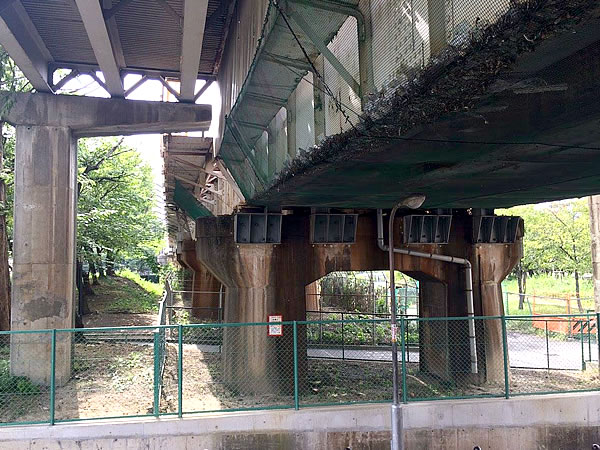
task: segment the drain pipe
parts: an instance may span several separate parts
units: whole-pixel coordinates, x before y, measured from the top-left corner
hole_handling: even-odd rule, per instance
[[[468,329],[471,364],[471,373],[478,374],[477,349],[475,329],[473,291],[472,270],[472,265],[467,259],[431,253],[421,252],[407,249],[393,248],[394,253],[402,254],[421,258],[440,261],[462,265],[465,273],[465,295],[467,303]],[[384,240],[383,214],[382,209],[377,209],[377,231],[378,235],[377,240],[379,249],[388,252],[390,247],[385,245]]]

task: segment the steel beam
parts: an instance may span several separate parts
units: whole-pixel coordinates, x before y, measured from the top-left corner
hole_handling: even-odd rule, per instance
[[[361,92],[360,85],[337,58],[329,49],[326,44],[322,42],[318,34],[304,19],[300,13],[295,10],[290,8],[288,12],[290,19],[297,25],[324,57],[334,68],[360,99],[361,97]]]
[[[124,90],[119,67],[113,50],[113,46],[110,39],[107,27],[105,23],[100,4],[97,0],[75,0],[77,6],[97,61],[104,76],[108,92],[115,97],[124,97]]]
[[[180,101],[185,102],[193,102],[195,99],[195,86],[198,75],[199,65],[201,54],[207,13],[208,5],[208,0],[185,0],[183,26],[183,32],[180,69],[181,75]]]
[[[50,86],[51,82],[48,78],[48,64],[53,60],[51,55],[20,1],[15,0],[0,10],[0,43],[33,86],[39,92],[54,92]]]

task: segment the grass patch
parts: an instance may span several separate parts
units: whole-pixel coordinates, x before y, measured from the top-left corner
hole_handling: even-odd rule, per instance
[[[111,313],[154,313],[158,311],[158,304],[162,295],[162,285],[146,281],[140,278],[137,274],[127,271],[122,271],[115,277],[108,277],[100,279],[100,284],[93,286],[94,291],[96,295],[93,299],[95,305],[100,312]]]
[[[558,279],[546,274],[531,276],[527,280],[527,294],[532,295],[552,297],[565,297],[570,294],[573,299],[575,299],[575,282],[574,278],[566,276],[562,279]],[[580,293],[582,298],[589,297],[593,297],[594,293],[593,284],[591,280],[584,280],[580,279]],[[508,278],[503,283],[503,291],[506,292],[518,293],[518,284],[516,278]]]

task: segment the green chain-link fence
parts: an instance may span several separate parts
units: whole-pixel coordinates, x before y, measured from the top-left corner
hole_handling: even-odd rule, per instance
[[[0,332],[0,420],[2,424],[51,423],[102,418],[179,415],[198,412],[307,407],[311,406],[392,401],[392,359],[389,319],[343,320],[282,322],[279,330],[268,323],[164,325],[141,327]],[[532,394],[600,390],[598,359],[600,350],[596,313],[567,316],[525,316],[461,318],[400,317],[399,357],[401,398],[407,402],[428,400],[510,396]],[[475,321],[475,338],[469,336],[469,320]]]

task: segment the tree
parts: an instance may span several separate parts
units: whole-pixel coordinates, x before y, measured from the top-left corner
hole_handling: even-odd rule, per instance
[[[577,199],[564,202],[552,203],[548,208],[549,217],[551,217],[551,227],[553,231],[548,237],[548,249],[557,266],[574,274],[577,301],[579,312],[583,311],[580,295],[580,274],[591,271],[591,246],[589,218],[589,207],[586,199]]]
[[[519,283],[521,309],[526,286],[527,273],[560,270],[574,274],[575,289],[579,310],[583,310],[580,297],[580,274],[591,271],[591,261],[589,223],[589,207],[586,199],[571,199],[562,201],[538,205],[528,205],[511,208],[503,213],[522,216],[525,222],[524,255],[520,263],[515,270]]]
[[[106,275],[114,275],[114,264],[118,257],[139,258],[153,252],[152,258],[156,257],[164,236],[164,226],[154,211],[154,198],[153,181],[150,167],[142,163],[140,156],[135,149],[125,146],[122,139],[110,138],[81,139],[78,150],[78,254],[80,262],[84,261],[89,264],[93,282],[98,282],[95,276],[97,267],[106,267]],[[85,310],[83,301],[79,306]],[[85,282],[85,274],[81,271]]]

